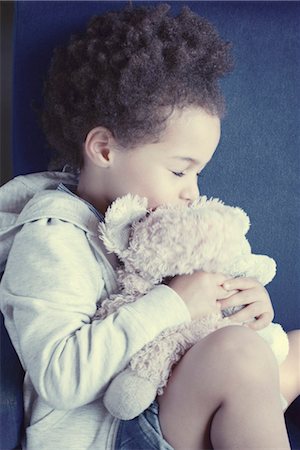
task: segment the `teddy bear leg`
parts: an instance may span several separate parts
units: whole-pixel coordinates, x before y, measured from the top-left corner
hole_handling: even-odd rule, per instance
[[[227,323],[225,319],[220,320],[219,315],[213,315],[203,320],[181,325],[170,330],[166,330],[149,343],[142,349],[134,355],[130,363],[129,367],[115,377],[109,386],[104,396],[104,405],[113,416],[123,420],[129,420],[136,417],[148,408],[167,383],[169,375],[174,364],[178,362],[185,352],[200,339],[216,329],[226,325]]]
[[[289,342],[287,334],[283,329],[281,325],[276,323],[271,322],[268,326],[261,330],[256,331],[270,346],[276,358],[279,365],[285,360],[288,354],[289,350]]]
[[[122,372],[113,379],[104,396],[104,405],[113,416],[125,420],[129,420],[137,416],[147,409],[154,400],[157,394],[158,388],[166,384],[172,363],[172,356],[177,353],[182,351],[183,346],[176,345],[184,338],[176,328],[171,332],[173,339],[167,339],[171,335],[169,330],[163,332],[133,356],[129,366]],[[185,326],[181,326],[179,330],[183,330]]]
[[[106,391],[104,398],[104,404],[107,409],[113,416],[123,420],[129,420],[136,417],[149,407],[156,397],[157,387],[148,380],[139,376],[129,368],[128,368],[116,376],[113,380]]]

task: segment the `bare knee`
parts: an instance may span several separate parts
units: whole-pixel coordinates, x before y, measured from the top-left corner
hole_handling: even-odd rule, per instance
[[[262,338],[254,331],[246,327],[238,326],[230,326],[219,330],[208,336],[209,340],[207,348],[215,362],[217,368],[225,377],[233,382],[239,380],[244,382],[257,383],[258,381],[267,380],[270,374],[273,373],[275,377],[278,376],[278,367],[273,354],[270,348]],[[195,345],[194,352],[199,352],[199,356],[198,360],[200,360],[202,351],[201,342],[198,349]]]
[[[289,343],[289,351],[288,355],[286,359],[280,367],[280,384],[283,395],[289,404],[293,402],[300,394],[300,330],[295,330],[288,333]]]
[[[248,389],[250,384],[256,386],[269,383],[271,378],[279,381],[279,374],[278,367],[273,354],[269,347],[261,337],[253,330],[240,326],[229,326],[216,331],[200,341],[189,350],[176,367],[169,381],[166,391],[172,391],[172,395],[178,396],[182,391],[181,398],[189,398],[189,392],[192,398],[199,395],[203,401],[203,396],[209,396],[217,401],[220,397],[221,393],[229,395],[230,387],[244,389]]]
[[[233,361],[238,364],[240,363],[249,362],[247,365],[252,365],[256,366],[255,362],[260,362],[267,359],[268,364],[275,364],[275,359],[269,345],[254,331],[252,329],[242,326],[231,326],[221,329],[214,333],[212,337],[217,340],[217,343],[219,347],[219,353],[225,357],[227,356],[233,358]]]
[[[158,400],[160,405],[160,419],[163,432],[166,438],[175,447],[174,443],[185,442],[185,448],[200,448],[194,443],[202,441],[202,448],[209,448],[209,429],[215,413],[221,405],[229,399],[239,399],[240,403],[251,393],[255,394],[265,386],[270,385],[271,371],[275,372],[275,359],[271,351],[260,336],[252,330],[239,326],[229,326],[211,334],[192,347],[181,360],[174,369],[164,393]],[[188,447],[186,433],[181,437],[181,429],[190,429]]]

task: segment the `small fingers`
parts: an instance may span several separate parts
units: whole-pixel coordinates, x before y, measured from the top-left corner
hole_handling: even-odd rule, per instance
[[[226,308],[231,305],[229,300],[227,301],[230,303],[226,304],[223,301],[228,299],[232,297],[238,293],[240,291],[236,290],[228,291],[222,288],[222,286],[221,285],[218,294],[218,299],[220,302],[222,306],[222,309]],[[223,302],[226,305],[224,306],[223,307]]]
[[[229,290],[243,290],[250,289],[254,287],[261,286],[261,285],[255,278],[245,277],[236,277],[238,278],[234,278],[226,280],[223,284],[224,289]]]
[[[246,324],[247,326],[248,327],[252,329],[257,331],[262,329],[269,325],[272,320],[272,314],[268,312],[265,313],[256,318],[257,319]]]
[[[245,290],[243,291],[235,290],[233,291],[224,291],[229,293],[230,295],[229,296],[225,295],[224,296],[224,297],[220,299],[222,305],[222,309],[225,309],[230,307],[247,305],[253,302],[252,297],[253,297],[253,293],[249,291]],[[260,313],[262,312],[261,310]]]
[[[256,331],[264,328],[269,325],[272,320],[272,313],[268,312],[263,313],[258,316],[255,315],[255,310],[258,309],[254,307],[254,304],[252,304],[235,313],[228,318],[233,322],[244,323],[248,327]]]
[[[252,303],[231,315],[229,318],[233,321],[244,323],[250,321],[251,321],[257,317],[261,317],[261,310],[257,304],[258,303]]]

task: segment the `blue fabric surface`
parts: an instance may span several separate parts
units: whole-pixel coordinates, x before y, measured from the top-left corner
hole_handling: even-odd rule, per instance
[[[235,72],[221,82],[227,102],[227,114],[223,122],[222,138],[217,152],[200,181],[202,194],[218,197],[231,204],[240,206],[248,212],[252,223],[249,239],[255,252],[270,254],[278,263],[278,273],[269,288],[276,312],[275,320],[279,322],[288,330],[300,327],[300,304],[299,253],[300,247],[299,224],[300,207],[299,107],[300,31],[299,22],[300,4],[296,2],[201,2],[170,2],[174,12],[179,11],[183,3],[213,22],[223,37],[232,42],[235,59]],[[37,124],[32,102],[40,103],[43,81],[53,48],[66,42],[70,34],[83,29],[91,15],[99,14],[108,9],[118,9],[128,2],[62,1],[16,2],[14,48],[13,154],[14,175],[44,170],[47,166],[49,153],[43,135]],[[13,448],[18,437],[18,430],[10,428],[11,408],[15,406],[16,427],[21,423],[21,408],[20,386],[22,374],[11,348],[7,345],[4,359],[11,362],[12,366],[7,366],[11,382],[8,388],[5,384],[3,394],[7,399],[1,401],[1,418],[6,440],[0,446],[2,450]],[[299,400],[291,409],[288,415],[289,428],[293,449],[300,448]],[[148,5],[156,2],[137,2]]]

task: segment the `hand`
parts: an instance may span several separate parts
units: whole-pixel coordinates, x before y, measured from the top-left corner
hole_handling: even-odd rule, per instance
[[[226,281],[226,277],[222,274],[217,273],[195,272],[193,274],[176,276],[168,282],[169,287],[178,293],[186,304],[187,308],[189,309],[192,319],[198,318],[213,313],[220,313],[221,304],[217,301],[231,295],[221,285]]]
[[[234,306],[245,306],[244,308],[230,316],[233,321],[244,322],[248,322],[247,326],[255,330],[261,329],[267,326],[274,318],[274,312],[268,292],[256,279],[241,277],[228,280],[222,285],[228,292],[233,291],[233,295],[220,301],[221,305],[221,310]]]

